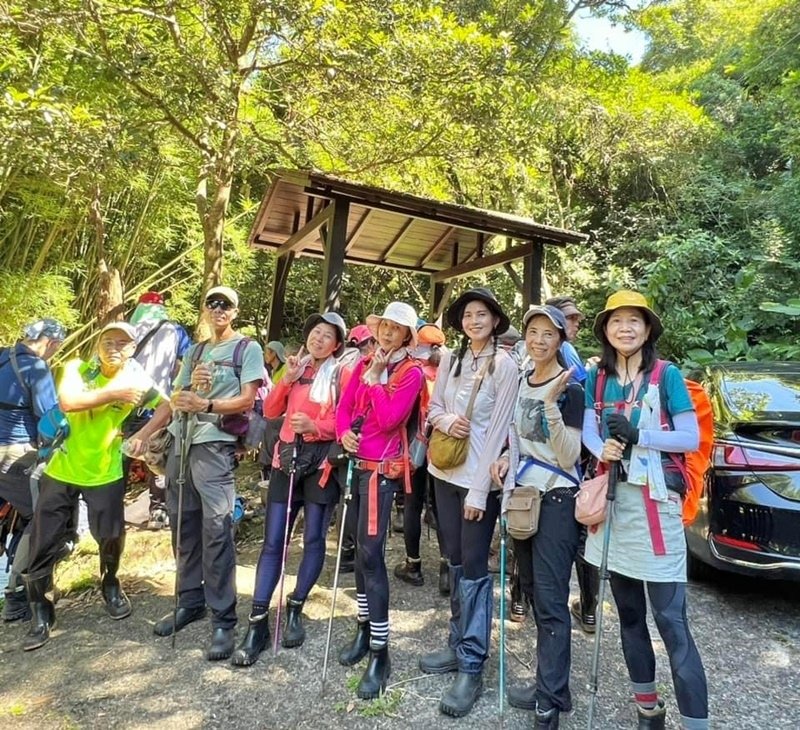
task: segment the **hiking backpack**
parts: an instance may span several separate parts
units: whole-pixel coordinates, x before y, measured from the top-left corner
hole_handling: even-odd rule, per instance
[[[691,525],[696,518],[700,499],[704,490],[706,473],[710,469],[714,430],[713,410],[710,399],[701,384],[689,379],[684,379],[698,422],[699,444],[696,450],[682,454],[671,452],[665,452],[682,476],[685,487],[682,502],[682,520],[684,525]],[[665,396],[663,386],[663,377],[669,362],[658,358],[653,369],[650,373],[647,382],[654,381],[658,383],[661,402],[661,426],[672,426],[665,404]],[[607,375],[603,369],[598,368],[594,395],[595,409],[602,413],[604,391]]]

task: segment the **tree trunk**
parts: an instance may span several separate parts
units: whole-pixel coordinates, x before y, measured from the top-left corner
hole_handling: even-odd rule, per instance
[[[101,195],[99,185],[95,185],[92,202],[89,207],[89,221],[94,226],[97,257],[98,291],[96,303],[96,315],[98,323],[101,327],[110,321],[121,319],[124,312],[122,286],[119,270],[109,266],[106,260],[105,243],[105,229],[100,200]]]

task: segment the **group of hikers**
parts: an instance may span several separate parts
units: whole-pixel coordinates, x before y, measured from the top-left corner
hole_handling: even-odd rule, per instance
[[[262,346],[234,330],[240,300],[236,291],[219,285],[207,291],[202,310],[212,335],[202,342],[184,347],[179,331],[159,324],[172,357],[156,370],[141,354],[158,343],[131,323],[113,321],[101,329],[94,357],[68,363],[56,389],[47,362],[67,335],[60,323],[45,318],[28,326],[18,344],[0,350],[0,492],[27,525],[15,555],[2,618],[31,620],[22,649],[43,647],[54,625],[53,567],[68,551],[79,497],[86,501],[90,531],[99,544],[102,596],[111,619],[128,617],[132,607],[117,577],[125,539],[123,500],[127,462],[163,447],[166,495],[156,485],[152,521],[171,528],[177,565],[177,608],[154,623],[155,634],[168,637],[210,613],[212,632],[205,656],[241,667],[253,665],[272,639],[289,648],[304,644],[303,606],[323,570],[327,534],[337,504],[348,499],[339,559],[354,569],[357,605],[353,636],[337,655],[345,667],[368,659],[356,692],[361,699],[379,698],[390,675],[390,587],[384,549],[398,492],[404,495],[406,558],[394,574],[410,584],[421,585],[420,528],[424,505],[430,505],[440,547],[439,589],[450,597],[450,618],[440,649],[418,658],[423,673],[455,675],[439,704],[444,715],[466,717],[480,696],[491,643],[494,586],[489,567],[494,538],[515,493],[534,492],[538,515],[532,535],[513,541],[516,590],[532,608],[537,631],[535,683],[507,690],[510,705],[532,711],[536,729],[558,729],[560,712],[570,712],[571,611],[586,632],[595,630],[599,568],[605,551],[639,728],[664,728],[666,708],[656,689],[654,652],[647,624],[647,601],[669,657],[682,729],[708,728],[706,677],[686,617],[686,551],[681,519],[682,484],[668,475],[669,454],[692,452],[698,444],[698,422],[680,371],[671,363],[655,378],[661,321],[641,293],[614,292],[593,321],[600,354],[585,366],[571,343],[584,316],[572,297],[558,297],[525,311],[518,333],[492,292],[482,287],[465,291],[447,309],[444,320],[461,338],[451,350],[440,327],[420,320],[410,304],[395,301],[350,330],[338,312],[314,313],[303,325],[301,349],[289,356],[279,341]],[[233,527],[237,450],[257,399],[261,416],[278,424],[264,467],[269,476],[264,536],[246,630],[237,644],[236,556]],[[597,466],[618,474],[609,533],[575,521],[576,498],[585,475]],[[270,609],[276,589],[282,598],[289,538],[300,507],[304,510],[302,554],[293,590],[278,605],[271,633]],[[54,406],[65,413],[66,435],[43,466],[37,455],[37,422]],[[572,564],[577,566],[581,597],[569,605]],[[163,308],[163,301],[154,294],[138,306]],[[649,464],[644,480],[636,466],[643,460]],[[150,325],[167,319],[159,308]]]

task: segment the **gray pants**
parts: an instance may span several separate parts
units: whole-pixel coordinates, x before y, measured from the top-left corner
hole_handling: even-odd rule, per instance
[[[235,551],[232,520],[235,491],[233,472],[235,465],[235,444],[226,442],[211,442],[191,445],[188,456],[183,495],[181,535],[177,536],[178,516],[178,478],[179,458],[172,448],[167,461],[167,506],[172,532],[173,548],[177,554],[179,607],[194,608],[208,605],[212,614],[212,627],[217,628],[233,628],[236,623]]]

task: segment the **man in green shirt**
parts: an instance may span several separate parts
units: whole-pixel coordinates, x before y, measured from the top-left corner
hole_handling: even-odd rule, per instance
[[[59,404],[69,423],[69,433],[47,464],[41,477],[31,536],[31,555],[25,580],[33,616],[31,626],[22,644],[25,651],[38,648],[48,641],[55,618],[54,605],[46,594],[52,587],[52,572],[69,529],[70,520],[81,495],[87,504],[90,530],[99,545],[102,593],[111,619],[123,619],[131,614],[131,604],[120,585],[117,575],[125,538],[123,497],[125,486],[122,464],[122,423],[138,405],[155,406],[160,400],[152,380],[132,358],[135,347],[135,329],[125,322],[112,322],[104,327],[100,334],[96,357],[86,362],[77,360],[67,364],[58,390]]]

